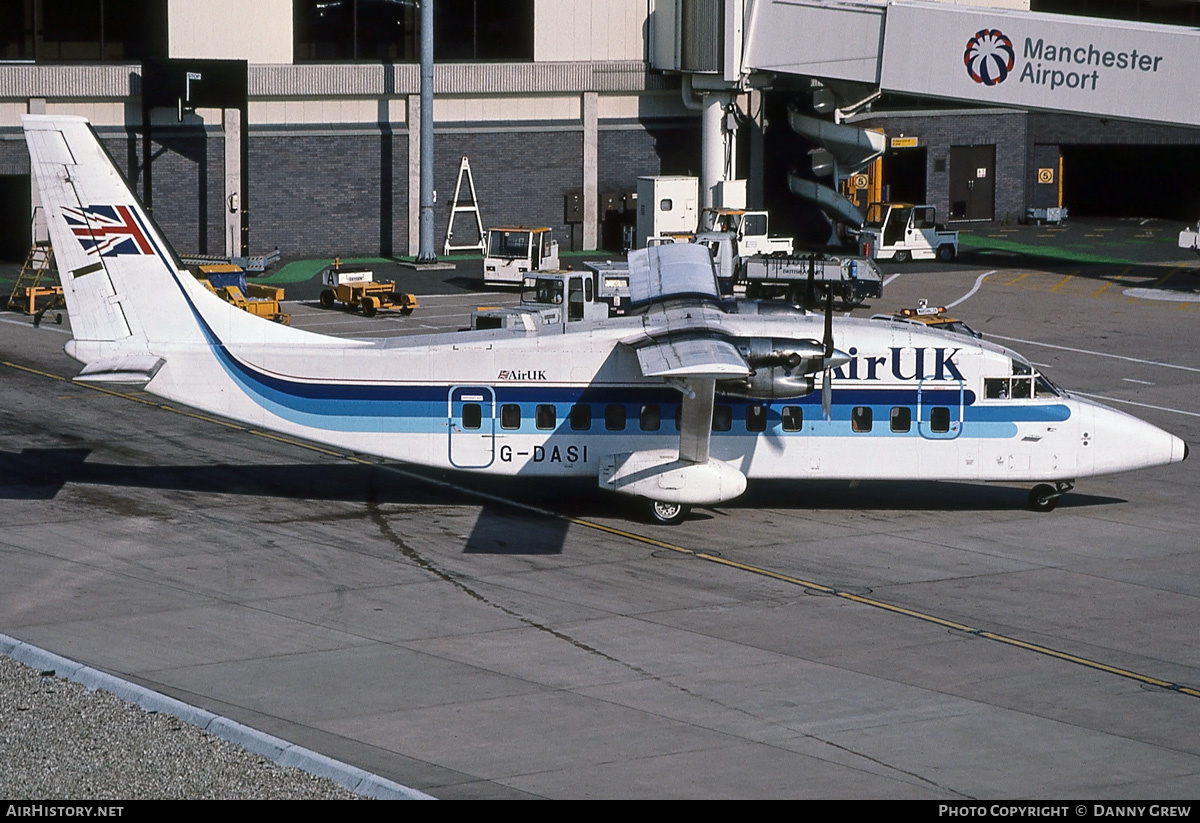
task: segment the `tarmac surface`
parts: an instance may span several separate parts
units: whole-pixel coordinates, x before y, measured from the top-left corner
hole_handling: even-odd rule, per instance
[[[1025,510],[1026,485],[760,483],[731,505],[699,510],[678,528],[639,523],[632,506],[587,484],[519,484],[434,472],[300,443],[134,394],[101,391],[69,382],[79,367],[61,352],[68,328],[0,314],[0,632],[441,798],[593,797],[1190,798],[1200,790],[1200,522],[1198,462],[1081,482],[1050,515]],[[1175,224],[1077,222],[1064,226],[981,229],[956,263],[889,266],[885,297],[853,313],[889,311],[925,298],[1031,358],[1058,384],[1136,414],[1194,443],[1200,442],[1199,261],[1174,248]],[[294,326],[350,336],[465,327],[471,306],[515,299],[473,291],[475,262],[445,274],[396,273],[423,288],[412,317],[319,310],[311,284],[287,285]]]

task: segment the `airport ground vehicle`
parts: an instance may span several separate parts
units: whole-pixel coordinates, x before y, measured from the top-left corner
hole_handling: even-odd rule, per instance
[[[320,293],[320,304],[327,309],[332,309],[339,301],[353,308],[360,308],[365,317],[374,317],[381,308],[396,308],[404,315],[409,315],[417,306],[416,295],[395,291],[395,281],[374,281],[372,271],[364,267],[342,266],[339,259],[321,272],[321,284],[327,287]]]
[[[1198,223],[1197,228],[1186,228],[1179,233],[1178,240],[1178,247],[1182,249],[1190,249],[1200,255],[1200,223]]]
[[[747,298],[784,296],[792,303],[815,305],[821,304],[829,293],[844,306],[858,306],[868,297],[882,297],[882,273],[871,260],[864,258],[812,254],[796,256],[753,257],[743,260],[736,281],[745,285]]]
[[[240,266],[228,263],[198,265],[193,271],[197,279],[225,301],[249,313],[286,325],[290,323],[290,315],[282,311],[281,302],[284,298],[284,288],[255,283],[247,283],[245,273]]]
[[[873,315],[871,319],[910,323],[968,336],[979,340],[983,335],[969,326],[963,321],[947,315],[945,307],[929,307],[926,300],[921,300],[916,308],[904,308],[892,315],[880,314]]]
[[[898,203],[873,203],[868,207],[867,222],[859,232],[859,242],[863,256],[878,260],[890,259],[900,263],[913,259],[937,259],[944,262],[952,261],[957,255],[959,242],[958,232],[946,230],[936,222],[936,211],[933,206]]]
[[[748,258],[758,255],[792,255],[794,251],[793,239],[789,237],[773,237],[769,235],[769,217],[766,211],[749,211],[742,209],[705,209],[702,216],[702,231],[727,232],[734,236],[737,257]]]
[[[570,271],[537,272],[526,275],[522,284],[520,306],[508,308],[479,307],[472,314],[471,328],[476,330],[506,328],[530,329],[535,326],[561,324],[586,320],[593,321],[612,316],[612,299],[628,301],[628,274],[625,275],[624,295],[613,293],[610,287],[609,293],[602,295],[598,286],[599,275],[594,271]]]
[[[526,274],[533,271],[556,270],[560,268],[559,246],[548,227],[505,226],[488,229],[486,240],[486,252],[483,268],[483,282],[485,286],[520,286]]]
[[[606,490],[641,499],[658,522],[679,522],[693,505],[710,506],[738,498],[752,479],[1030,481],[1030,507],[1046,512],[1079,478],[1181,462],[1189,453],[1183,440],[1123,412],[1060,391],[1019,354],[988,341],[955,338],[920,327],[833,316],[831,300],[821,314],[732,314],[722,306],[709,250],[694,244],[666,244],[630,254],[630,296],[640,315],[544,327],[346,341],[263,321],[216,298],[183,269],[83,118],[26,114],[23,120],[31,164],[61,271],[74,334],[65,351],[85,366],[76,380],[137,386],[151,394],[273,431],[392,459],[443,468],[513,477],[590,477]],[[121,234],[91,229],[121,220]]]
[[[695,242],[709,249],[722,291],[727,294],[734,294],[736,288],[744,289],[747,299],[785,297],[789,302],[815,307],[823,304],[828,294],[845,306],[859,306],[867,297],[881,297],[883,276],[877,265],[867,258],[812,253],[796,255],[783,254],[739,256],[737,239],[730,232],[706,232],[695,236]]]

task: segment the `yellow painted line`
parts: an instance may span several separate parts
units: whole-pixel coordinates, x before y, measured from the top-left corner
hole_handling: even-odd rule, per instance
[[[1184,270],[1183,267],[1175,267],[1168,270],[1167,274],[1166,274],[1152,284],[1152,288],[1160,287],[1176,274]]]
[[[1073,279],[1074,279],[1074,275],[1066,275],[1053,287],[1049,290],[1052,292],[1057,292],[1061,287],[1065,285]]]
[[[979,629],[928,613],[900,606],[877,599],[834,589],[823,584],[697,551],[616,528],[581,519],[569,518],[569,522],[641,543],[687,555],[692,557],[816,591],[873,608],[909,617],[1018,648],[1052,657],[1060,660],[1195,697],[1200,697],[1200,690],[1150,676],[1002,634]]]
[[[1100,288],[1093,292],[1090,296],[1094,298],[1098,296],[1112,286],[1112,281],[1104,283]]]
[[[1019,282],[1030,276],[1031,276],[1032,272],[1025,272],[1018,275],[1014,278],[1007,282],[1005,285],[1014,285]]]
[[[359,464],[372,466],[475,497],[505,504],[512,507],[563,520],[571,524],[619,537],[636,543],[670,551],[707,562],[825,594],[872,608],[907,617],[1092,669],[1190,696],[1200,698],[1200,690],[1009,636],[977,628],[932,614],[845,591],[813,581],[711,554],[588,520],[568,517],[547,509],[479,491],[349,453],[336,451],[311,443],[272,433],[246,427],[206,415],[146,400],[137,396],[87,384],[72,384],[107,394],[246,433]],[[64,377],[6,361],[0,361],[5,366],[61,382],[72,382]]]

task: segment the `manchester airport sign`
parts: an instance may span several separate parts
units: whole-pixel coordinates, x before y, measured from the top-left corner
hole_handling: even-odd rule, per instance
[[[1200,62],[1200,32],[1194,29],[1047,14],[991,12],[943,6],[898,4],[887,7],[880,83],[886,90],[1026,108],[1056,110],[1141,120],[1200,125],[1200,96],[1194,92],[1194,74]]]

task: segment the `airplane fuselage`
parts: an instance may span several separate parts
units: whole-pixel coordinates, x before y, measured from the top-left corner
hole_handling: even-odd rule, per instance
[[[634,450],[677,448],[681,393],[662,381],[641,376],[633,351],[619,342],[664,322],[663,315],[653,313],[536,333],[491,331],[358,341],[351,347],[314,336],[309,345],[159,344],[154,351],[167,363],[147,388],[167,398],[258,425],[335,446],[438,467],[502,474],[595,476],[603,456]],[[1038,481],[1071,479],[1156,464],[1175,447],[1174,438],[1130,416],[1049,388],[1020,356],[1002,347],[961,336],[889,322],[843,319],[836,324],[835,341],[852,359],[833,371],[831,415],[822,414],[820,387],[802,396],[767,400],[717,394],[713,412],[712,457],[733,465],[749,478],[932,479]],[[821,320],[815,316],[745,317],[722,314],[719,321],[730,337],[819,337]],[[72,350],[85,362],[103,353],[83,354],[78,343]]]

